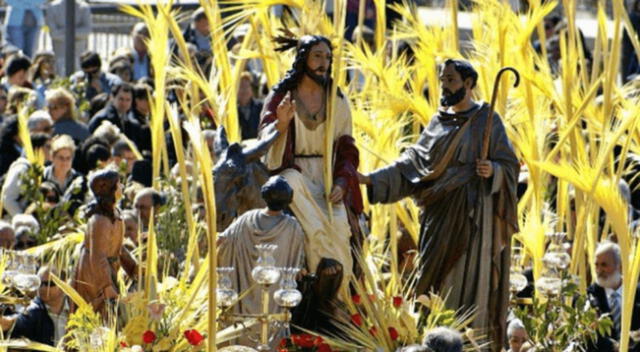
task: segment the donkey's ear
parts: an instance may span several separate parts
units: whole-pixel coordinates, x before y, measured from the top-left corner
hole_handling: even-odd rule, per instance
[[[216,155],[216,157],[219,157],[229,146],[229,144],[226,132],[224,126],[217,127],[214,145],[214,151]]]
[[[279,136],[280,132],[276,128],[276,121],[273,122],[265,127],[261,134],[261,139],[257,143],[252,146],[243,149],[243,154],[245,158],[247,164],[248,164],[257,160],[266,153]]]

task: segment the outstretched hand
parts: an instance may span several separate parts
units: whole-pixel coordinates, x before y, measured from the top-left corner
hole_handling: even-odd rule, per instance
[[[358,181],[360,184],[371,185],[371,177],[367,175],[362,174],[359,172],[357,172],[357,175]]]

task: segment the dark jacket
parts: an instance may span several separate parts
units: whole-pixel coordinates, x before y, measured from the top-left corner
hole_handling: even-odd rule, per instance
[[[258,129],[260,122],[260,116],[263,106],[263,102],[259,100],[251,99],[249,106],[248,119],[243,116],[239,106],[238,109],[238,119],[241,131],[242,140],[257,138],[258,134]]]
[[[610,313],[610,309],[604,288],[594,283],[587,288],[587,294],[591,306],[595,307],[599,314],[603,314]],[[619,331],[612,331],[610,335],[606,336],[599,336],[596,342],[588,346],[588,352],[604,352],[613,351],[613,344],[610,339],[613,337],[619,337],[620,333]],[[631,331],[640,329],[640,286],[638,286],[636,290],[636,295],[634,300],[633,313],[631,323]],[[630,340],[629,347],[629,352],[640,352],[640,344],[634,344]]]
[[[17,319],[11,334],[13,338],[25,337],[33,341],[53,346],[54,344],[54,324],[43,301],[37,296],[25,310]]]
[[[141,125],[140,121],[135,117],[132,110],[126,113],[123,118],[119,116],[115,107],[113,104],[110,103],[92,117],[89,123],[89,130],[92,134],[100,125],[105,120],[110,122],[120,129],[131,141],[133,141],[140,150],[150,150],[150,131],[147,125]]]
[[[21,156],[21,148],[15,142],[11,141],[2,141],[5,143],[0,144],[0,175],[4,175],[8,170],[11,164]]]
[[[121,79],[117,75],[106,72],[100,72],[100,75],[98,79],[100,83],[102,92],[110,95],[112,87],[113,87],[121,82]],[[78,71],[70,77],[71,84],[72,82],[72,87],[76,87],[80,82],[84,82],[88,81],[87,74],[82,71]],[[88,84],[85,88],[85,99],[89,101],[99,94],[97,90]]]
[[[53,135],[57,135],[66,134],[72,137],[76,145],[80,145],[84,140],[90,136],[89,130],[85,124],[81,122],[75,120],[71,118],[66,118],[56,121],[53,125]]]

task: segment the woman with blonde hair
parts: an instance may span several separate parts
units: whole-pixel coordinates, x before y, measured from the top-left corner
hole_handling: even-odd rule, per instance
[[[79,144],[87,138],[90,134],[87,126],[83,123],[76,120],[75,105],[75,99],[71,93],[65,88],[56,88],[47,92],[46,97],[48,111],[54,123],[53,127],[54,135],[68,135],[72,137],[75,142]]]
[[[60,135],[53,138],[51,145],[51,152],[52,164],[44,168],[43,181],[50,181],[57,186],[60,194],[64,194],[66,190],[70,187],[73,181],[77,178],[82,176],[73,169],[72,166],[74,155],[76,148],[75,144],[71,137],[67,135]]]

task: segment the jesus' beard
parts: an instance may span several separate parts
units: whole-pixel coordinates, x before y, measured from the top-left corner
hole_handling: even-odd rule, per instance
[[[309,77],[315,82],[322,87],[326,87],[327,81],[328,81],[327,76],[328,76],[327,71],[328,70],[312,70],[307,66],[305,66],[305,74]]]

